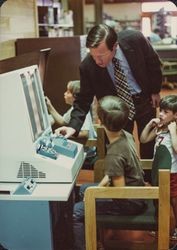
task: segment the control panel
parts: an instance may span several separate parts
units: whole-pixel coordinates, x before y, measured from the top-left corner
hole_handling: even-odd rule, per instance
[[[77,145],[62,136],[56,136],[52,134],[53,135],[43,137],[39,142],[37,145],[37,147],[36,152],[41,155],[51,158],[56,160],[59,154],[60,154],[73,158],[75,157],[78,151]]]
[[[29,177],[26,179],[21,183],[19,185],[13,193],[13,194],[17,195],[21,195],[32,194],[32,193],[36,187],[37,184],[36,183],[34,179],[30,177]]]
[[[54,138],[52,142],[53,142],[53,148],[59,153],[69,157],[74,158],[78,151],[77,145],[73,143],[70,141],[69,141],[65,138],[61,136],[58,136]]]
[[[51,158],[56,160],[58,155],[58,153],[51,147],[41,144],[39,144],[37,149],[36,152],[41,155]]]

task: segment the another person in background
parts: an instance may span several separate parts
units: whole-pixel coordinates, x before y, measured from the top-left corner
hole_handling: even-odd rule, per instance
[[[156,138],[156,141],[154,151],[154,155],[156,150],[161,144],[165,146],[167,150],[166,151],[167,157],[170,157],[171,161],[171,166],[170,187],[171,205],[173,209],[174,217],[175,217],[176,225],[177,226],[177,95],[169,95],[161,99],[160,104],[160,109],[159,118],[155,118],[153,119],[147,124],[142,133],[140,139],[142,143],[146,143]],[[173,250],[177,250],[177,245],[176,245],[171,249]],[[177,227],[174,231],[174,235],[177,235]],[[172,240],[174,238],[173,234],[172,236]],[[177,236],[176,239],[177,241]]]
[[[80,68],[81,90],[74,103],[74,108],[71,114],[71,119],[67,127],[62,127],[56,130],[57,134],[61,133],[68,137],[75,134],[76,137],[83,124],[85,117],[91,106],[94,96],[96,96],[97,100],[105,96],[110,95],[118,96],[125,101],[128,101],[126,97],[118,89],[118,85],[122,84],[122,80],[117,80],[115,75],[116,69],[114,61],[117,60],[124,75],[123,80],[123,87],[128,84],[128,89],[129,95],[132,100],[135,111],[135,115],[133,112],[124,129],[132,133],[134,126],[134,121],[136,121],[138,130],[138,137],[141,133],[146,124],[154,117],[156,117],[156,109],[159,105],[161,85],[162,81],[161,62],[158,55],[152,47],[149,41],[145,38],[141,32],[133,30],[127,30],[119,32],[117,35],[114,29],[104,24],[100,24],[92,28],[89,32],[86,41],[86,47],[89,48],[90,52],[82,62]],[[154,143],[150,142],[150,144],[140,145],[140,152],[141,158],[153,158],[153,149]]]
[[[67,89],[65,93],[64,94],[65,103],[71,105],[71,108],[63,115],[59,114],[57,110],[54,107],[48,97],[44,97],[46,98],[46,102],[48,109],[49,112],[52,116],[53,121],[59,125],[60,126],[68,125],[70,121],[71,117],[71,113],[73,109],[73,103],[75,99],[80,91],[80,83],[81,82],[79,80],[71,81],[67,84]],[[85,120],[80,131],[78,135],[78,138],[87,140],[89,138],[94,138],[96,137],[96,133],[94,129],[91,114],[92,113],[88,112],[85,118]],[[94,147],[89,147],[85,146],[84,149],[87,154],[86,160],[88,161],[90,159],[96,156],[96,148]],[[85,166],[88,165],[90,165],[89,162],[85,162]]]
[[[143,171],[135,147],[133,136],[124,130],[123,129],[128,121],[129,112],[129,108],[127,104],[119,98],[115,96],[106,96],[99,100],[97,110],[101,125],[103,126],[108,137],[109,143],[106,156],[104,160],[105,171],[105,175],[99,184],[85,184],[81,186],[80,193],[81,201],[75,204],[73,217],[74,227],[75,250],[85,250],[84,218],[84,203],[83,201],[85,189],[90,186],[97,185],[101,187],[104,186],[144,186]],[[139,199],[111,199],[107,200],[98,200],[96,203],[96,210],[97,214],[123,214],[121,215],[140,214],[146,206],[144,201]]]
[[[160,30],[157,28],[155,28],[151,33],[149,37],[151,43],[153,44],[160,43],[162,40],[160,36]]]

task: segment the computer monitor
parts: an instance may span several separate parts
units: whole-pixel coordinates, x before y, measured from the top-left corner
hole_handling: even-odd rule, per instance
[[[84,156],[83,145],[67,140],[67,144],[63,141],[64,145],[59,143],[59,139],[53,134],[48,113],[38,67],[36,64],[28,67],[2,74],[0,74],[0,145],[0,181],[5,182],[20,182],[29,177],[35,178],[37,182],[72,182],[76,176],[84,160]],[[75,144],[74,148],[77,148],[72,156],[65,154],[66,150],[72,149],[73,144]],[[63,147],[67,147],[65,151],[59,151],[59,147]]]
[[[33,69],[35,70],[32,72],[28,71],[21,74],[20,75],[22,81],[24,93],[25,95],[30,118],[30,122],[32,131],[32,135],[33,141],[36,141],[42,134],[44,132],[50,127],[47,110],[46,109],[42,92],[43,92],[42,89],[41,85],[39,81],[39,76],[37,73],[37,69]]]

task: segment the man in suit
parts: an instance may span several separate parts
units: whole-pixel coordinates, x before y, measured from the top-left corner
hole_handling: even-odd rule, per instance
[[[156,116],[156,109],[159,104],[162,79],[161,64],[159,57],[147,39],[143,35],[141,32],[133,30],[125,30],[116,34],[115,30],[105,24],[101,24],[93,27],[89,32],[86,41],[86,46],[90,52],[82,62],[80,66],[80,72],[81,88],[80,93],[75,101],[73,111],[71,115],[71,119],[68,127],[62,127],[56,130],[56,134],[61,133],[68,137],[74,134],[77,135],[84,121],[85,117],[91,106],[94,95],[99,100],[101,97],[109,95],[117,95],[121,98],[116,89],[115,82],[113,58],[117,58],[124,73],[133,102],[135,109],[135,114],[133,118],[129,119],[128,123],[124,129],[132,133],[134,125],[134,121],[136,121],[138,130],[138,137],[145,126],[152,118]],[[141,158],[153,158],[153,142],[141,145],[140,146],[140,152]]]

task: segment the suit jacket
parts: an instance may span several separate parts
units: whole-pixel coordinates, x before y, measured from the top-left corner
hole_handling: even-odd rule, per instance
[[[161,62],[158,55],[153,48],[148,40],[143,36],[141,32],[132,30],[126,30],[118,33],[118,43],[124,54],[128,62],[131,69],[133,75],[142,90],[142,94],[148,97],[153,93],[159,93],[161,88],[162,78],[161,66]],[[107,68],[102,68],[98,66],[90,55],[89,53],[82,62],[80,66],[80,72],[81,88],[80,93],[75,101],[74,105],[74,109],[71,115],[71,120],[69,126],[75,128],[77,132],[79,132],[86,115],[90,108],[94,96],[96,96],[98,100],[102,97],[108,95],[117,95],[115,87],[109,74]]]

